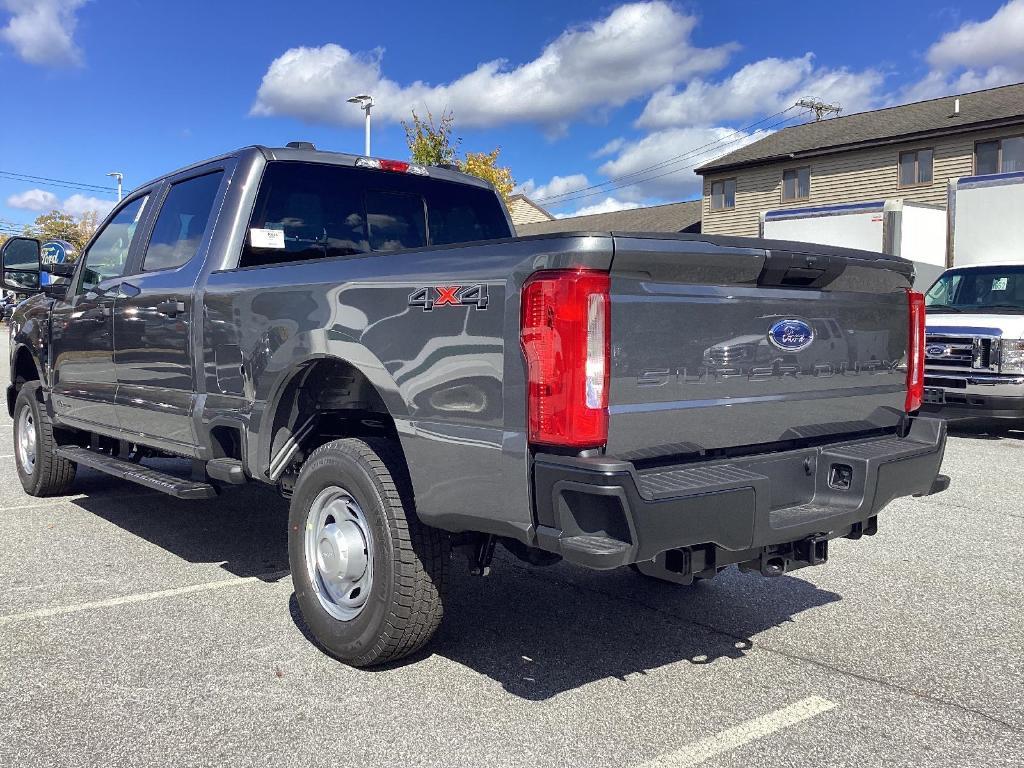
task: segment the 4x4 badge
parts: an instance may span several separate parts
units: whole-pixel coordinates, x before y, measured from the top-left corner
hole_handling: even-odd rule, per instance
[[[476,284],[468,287],[456,285],[450,286],[435,286],[420,288],[411,293],[408,298],[408,305],[412,307],[420,307],[425,311],[431,311],[436,307],[469,305],[478,310],[485,310],[488,304],[488,293],[486,284]]]

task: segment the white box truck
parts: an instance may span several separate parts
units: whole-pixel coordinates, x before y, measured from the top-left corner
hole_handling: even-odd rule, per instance
[[[923,290],[930,286],[946,267],[947,249],[947,219],[944,207],[924,204],[896,198],[884,200],[858,203],[770,210],[760,213],[760,232],[762,237],[862,249],[900,256],[914,261],[917,268],[916,289]]]
[[[949,258],[952,265],[926,294],[927,312],[925,398],[925,409],[951,419],[997,419],[1015,422],[1024,421],[1024,171],[951,179],[948,191],[950,239]]]

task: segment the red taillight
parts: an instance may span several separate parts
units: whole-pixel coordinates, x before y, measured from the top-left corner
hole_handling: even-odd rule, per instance
[[[590,270],[554,270],[536,273],[523,287],[521,326],[521,342],[527,365],[528,430],[530,443],[583,449],[598,447],[607,443],[608,423],[608,394],[610,370],[610,324],[609,277],[607,273]]]
[[[909,314],[909,333],[907,353],[907,389],[905,409],[908,413],[918,410],[922,406],[924,391],[924,355],[926,316],[925,301],[923,293],[908,290]]]

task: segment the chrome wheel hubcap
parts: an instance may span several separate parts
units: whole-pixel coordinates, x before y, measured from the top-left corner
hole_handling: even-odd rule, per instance
[[[36,461],[36,432],[33,415],[30,407],[25,406],[19,415],[17,423],[17,447],[19,462],[24,472],[30,476],[34,473]]]
[[[365,605],[372,586],[372,536],[362,509],[350,493],[338,486],[332,486],[319,493],[308,512],[304,541],[305,562],[310,581],[321,604],[330,615],[342,621],[349,621],[359,615]]]

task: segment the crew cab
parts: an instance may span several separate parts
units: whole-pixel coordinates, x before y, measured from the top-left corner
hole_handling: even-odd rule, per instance
[[[8,406],[14,421],[17,472],[26,491],[37,496],[67,493],[80,465],[184,498],[204,499],[243,483],[264,483],[290,498],[288,551],[297,602],[314,637],[329,653],[355,666],[385,663],[423,647],[440,623],[451,552],[463,553],[474,573],[486,573],[497,544],[537,566],[561,560],[598,570],[631,566],[642,575],[685,585],[733,565],[771,577],[827,561],[830,540],[873,535],[881,509],[898,497],[939,492],[949,483],[939,472],[945,444],[944,421],[921,417],[924,312],[909,262],[880,254],[777,241],[692,235],[589,232],[516,238],[501,199],[489,184],[453,170],[322,151],[301,143],[282,148],[249,147],[178,171],[137,188],[114,209],[73,264],[39,264],[39,242],[15,237],[3,249],[4,285],[39,290],[13,318]],[[705,351],[744,334],[759,334],[790,363],[723,376],[705,361]],[[145,464],[150,457],[190,459],[180,476]],[[857,360],[856,334],[865,334],[870,362]],[[66,286],[38,280],[40,269],[69,279]],[[836,366],[835,333],[845,339]]]

